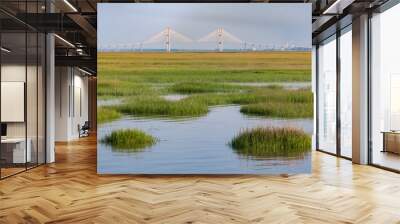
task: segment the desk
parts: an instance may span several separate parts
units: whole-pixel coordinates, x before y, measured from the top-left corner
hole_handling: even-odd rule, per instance
[[[25,152],[25,138],[4,138],[6,139],[1,139],[2,151],[2,157],[6,159],[7,162],[16,164],[21,163],[31,162],[31,139],[28,138],[26,142],[28,143]],[[5,157],[3,157],[3,152],[5,155]]]
[[[380,133],[384,134],[383,135],[383,151],[381,152],[390,152],[398,154],[400,154],[400,131],[385,131]]]

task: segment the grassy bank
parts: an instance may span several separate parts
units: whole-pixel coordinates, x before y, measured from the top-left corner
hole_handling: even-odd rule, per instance
[[[158,71],[162,70],[166,71],[171,70],[205,70],[216,71],[221,70],[244,71],[258,71],[303,70],[310,70],[311,62],[311,52],[227,52],[223,53],[213,52],[176,52],[172,53],[158,52],[98,52],[99,70],[106,69],[124,71],[143,71],[147,70]]]
[[[169,101],[157,96],[142,96],[132,97],[123,104],[114,108],[119,112],[127,115],[145,116],[194,117],[201,116],[207,114],[209,106],[235,104],[242,105],[241,112],[247,114],[262,116],[288,118],[307,118],[312,117],[313,108],[312,105],[312,95],[309,91],[301,90],[267,89],[262,90],[248,91],[244,93],[218,93],[194,94],[184,99],[177,101]]]
[[[99,53],[98,99],[107,99],[124,98],[124,105],[99,109],[99,122],[103,123],[117,119],[123,114],[141,116],[160,116],[177,117],[186,116],[193,117],[206,115],[209,106],[235,104],[242,105],[242,113],[260,116],[291,118],[297,118],[312,117],[312,94],[310,90],[288,90],[278,86],[247,86],[239,84],[246,82],[289,82],[310,81],[310,52],[278,52],[200,53],[175,53],[171,54],[161,53],[120,53]],[[160,96],[168,94],[184,94],[189,95],[187,98],[173,102],[164,99]]]
[[[98,80],[98,86],[97,95],[99,99],[108,99],[126,97],[144,95],[156,95],[163,94],[163,88],[157,88],[151,85],[147,84],[133,82],[129,82],[118,80],[109,80]]]
[[[287,90],[275,87],[275,88],[252,89],[237,93],[215,93],[193,94],[187,98],[176,101],[169,101],[156,95],[132,96],[122,104],[118,106],[108,107],[100,107],[98,112],[99,122],[102,123],[118,119],[123,114],[139,116],[166,116],[171,118],[178,117],[196,117],[206,115],[209,110],[208,106],[225,105],[242,105],[241,112],[245,114],[259,116],[283,118],[311,118],[313,114],[312,93],[306,90]]]
[[[128,151],[134,152],[141,151],[146,148],[156,144],[157,140],[156,138],[143,132],[143,131],[136,129],[122,129],[124,130],[119,130],[111,132],[111,134],[105,136],[101,141],[106,144],[113,146],[115,150]]]
[[[206,83],[211,84],[227,82],[289,82],[310,81],[311,78],[310,73],[310,52],[248,52],[246,53],[175,53],[171,54],[161,53],[98,53],[98,68],[99,72],[98,81],[98,91],[101,98],[150,93],[160,89],[155,89],[149,84],[200,83]],[[181,91],[186,93],[186,89],[178,85],[177,92]],[[204,86],[215,92],[215,86]]]
[[[186,99],[178,101],[168,101],[159,97],[149,97],[144,96],[138,97],[132,99],[126,103],[116,108],[121,112],[129,115],[148,116],[157,116],[180,117],[185,116],[192,117],[199,116],[207,114],[208,110],[208,106],[206,104],[196,101],[190,99]]]
[[[245,105],[241,106],[240,112],[249,115],[263,116],[267,117],[290,118],[311,118],[313,115],[313,103],[303,103],[281,102],[268,102],[266,103],[261,103]]]
[[[249,89],[249,87],[223,83],[218,83],[192,82],[188,82],[186,83],[177,83],[173,85],[169,88],[169,91],[176,93],[185,94],[206,93],[219,93],[234,92],[238,92],[247,89]]]
[[[311,150],[311,137],[302,130],[291,128],[269,128],[259,127],[261,128],[249,129],[244,130],[234,137],[229,144],[237,153],[245,156],[274,157],[287,157],[300,155]]]
[[[104,123],[119,119],[122,116],[120,112],[114,108],[112,107],[98,107],[97,112],[97,120],[99,124]]]

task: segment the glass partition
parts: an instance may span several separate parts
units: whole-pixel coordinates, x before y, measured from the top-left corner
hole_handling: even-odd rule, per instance
[[[45,34],[41,33],[38,33],[38,56],[37,73],[38,71],[37,78],[37,116],[38,114],[37,121],[37,146],[38,152],[37,161],[39,165],[45,163],[46,156],[45,145],[45,105],[46,93],[45,89],[46,87],[45,80],[46,82],[45,76],[46,54],[45,47],[46,43]]]
[[[26,100],[27,108],[26,106],[27,116],[27,150],[30,151],[30,160],[27,164],[28,168],[32,167],[37,165],[38,155],[38,143],[37,139],[38,125],[38,109],[37,105],[38,91],[37,85],[38,73],[38,69],[37,65],[38,61],[38,57],[37,55],[38,51],[37,47],[38,37],[37,33],[33,32],[28,32],[27,35],[27,87]]]
[[[0,65],[1,69],[0,78],[0,99],[1,103],[0,107],[1,133],[0,156],[0,178],[4,178],[36,166],[45,163],[45,60],[46,56],[45,49],[46,40],[44,34],[0,12],[0,44],[1,50]],[[34,13],[43,11],[43,7],[40,7],[40,1],[28,2],[29,6],[25,6],[26,2],[18,2],[18,8],[20,13],[27,12]],[[8,7],[14,7],[16,4],[9,4]],[[7,19],[7,24],[2,21]],[[2,1],[0,6],[4,6]]]
[[[400,21],[400,5],[397,5],[384,12],[373,16],[371,20],[372,58],[371,89],[371,132],[372,148],[371,159],[373,164],[396,170],[400,170],[400,100],[400,64],[398,60],[398,52],[400,52],[400,47],[399,43],[400,35],[398,31],[398,21]]]
[[[349,26],[341,31],[340,42],[340,102],[340,140],[340,151],[342,156],[350,158],[352,157],[352,33],[351,26]]]
[[[336,153],[336,54],[336,36],[334,35],[319,45],[318,52],[318,125],[318,149],[324,151],[331,153]]]
[[[25,103],[27,86],[26,85],[27,76],[26,58],[27,54],[26,49],[26,32],[3,33],[1,35],[2,54],[1,59],[1,122],[1,156],[2,166],[1,175],[4,177],[26,170],[26,162],[31,162],[31,152],[27,143],[27,132]]]

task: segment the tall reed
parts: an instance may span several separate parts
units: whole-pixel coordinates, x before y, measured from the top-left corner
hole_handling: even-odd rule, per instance
[[[311,149],[311,139],[309,135],[300,129],[284,127],[285,128],[271,127],[260,127],[252,129],[243,129],[238,135],[233,138],[229,144],[238,154],[246,156],[265,157],[287,157],[298,156],[310,151]]]

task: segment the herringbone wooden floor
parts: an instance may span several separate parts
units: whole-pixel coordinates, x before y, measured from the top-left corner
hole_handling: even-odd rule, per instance
[[[400,223],[400,175],[371,167],[354,165],[348,161],[317,152],[313,153],[313,171],[312,175],[278,176],[130,176],[126,175],[112,176],[100,176],[96,174],[96,141],[93,137],[77,142],[57,145],[57,163],[40,167],[10,178],[0,181],[0,223],[164,223],[287,223]]]

